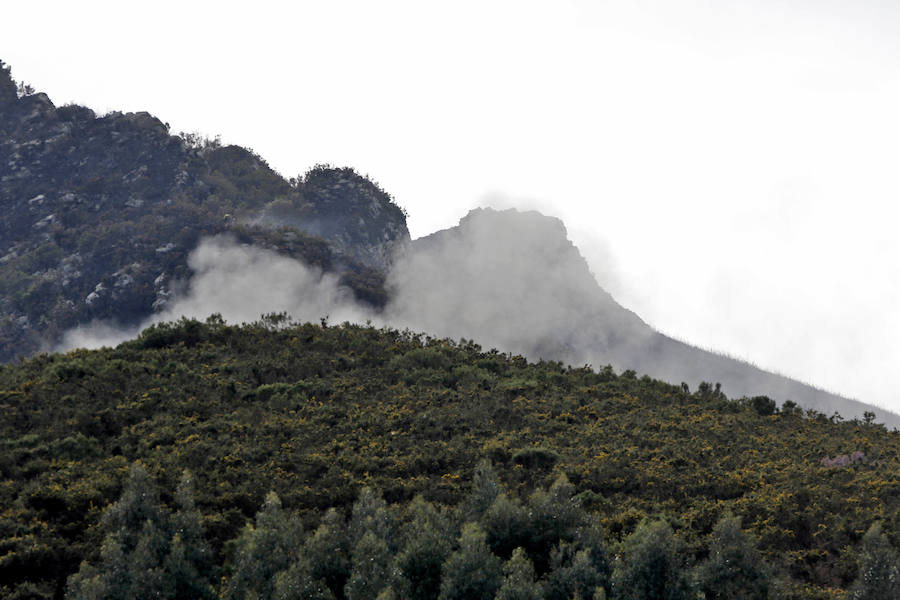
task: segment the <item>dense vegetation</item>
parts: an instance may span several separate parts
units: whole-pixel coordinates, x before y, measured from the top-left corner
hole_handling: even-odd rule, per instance
[[[388,566],[398,566],[411,539],[406,522],[433,517],[446,524],[434,541],[445,575],[468,572],[472,554],[486,553],[495,575],[525,581],[533,574],[547,586],[555,569],[592,567],[604,577],[599,548],[613,573],[625,583],[629,561],[616,565],[613,556],[644,556],[646,539],[663,540],[677,550],[672,567],[691,587],[716,574],[708,561],[720,539],[744,539],[742,552],[759,552],[771,568],[772,590],[788,598],[841,598],[861,573],[858,561],[886,555],[900,524],[900,436],[868,420],[846,422],[787,404],[779,410],[765,397],[729,400],[716,385],[694,390],[608,369],[575,368],[482,350],[478,346],[365,326],[293,324],[280,315],[235,327],[215,318],[158,325],[116,348],[39,356],[20,365],[0,367],[0,596],[21,598],[62,597],[68,580],[85,560],[92,566],[74,581],[92,581],[115,554],[107,539],[120,539],[119,553],[148,552],[136,529],[122,529],[131,470],[145,470],[147,485],[159,490],[159,504],[137,511],[158,528],[156,557],[185,546],[184,535],[175,544],[172,522],[189,522],[198,548],[207,548],[206,581],[227,598],[253,534],[276,508],[290,524],[288,554],[282,567],[304,585],[320,585],[340,598],[353,580],[355,551],[377,553]],[[332,579],[310,575],[311,566],[293,562],[296,549],[314,543],[323,527],[343,540],[346,562]],[[385,499],[395,537],[385,550],[377,536],[351,535],[355,502],[366,495]],[[542,526],[536,506],[551,496],[559,503]],[[572,527],[553,530],[546,523],[560,524],[561,506],[573,511]]]

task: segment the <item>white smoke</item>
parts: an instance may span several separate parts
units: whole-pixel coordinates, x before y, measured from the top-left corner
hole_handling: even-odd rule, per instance
[[[459,227],[415,241],[412,250],[398,257],[389,277],[391,301],[386,311],[387,320],[393,324],[446,337],[473,339],[484,347],[522,354],[531,359],[557,359],[575,362],[590,361],[584,347],[597,340],[579,340],[576,332],[583,329],[583,321],[592,317],[617,318],[609,309],[615,302],[598,287],[579,252],[567,238],[562,222],[535,212],[501,211],[477,209],[464,218]],[[611,323],[607,321],[599,327],[601,335],[610,328],[626,327],[633,323]]]
[[[340,285],[338,277],[273,252],[239,244],[229,236],[204,239],[188,258],[193,275],[186,290],[170,307],[134,329],[119,329],[107,323],[94,323],[68,332],[60,348],[110,346],[132,337],[149,324],[185,317],[203,319],[216,312],[230,323],[253,322],[268,313],[286,313],[297,321],[370,322],[454,339],[467,338],[483,346],[536,359],[557,360],[575,365],[612,366],[619,370],[630,369],[672,382],[722,381],[729,395],[768,395],[780,401],[789,398],[830,415],[835,409],[846,417],[859,416],[866,407],[733,361],[724,356],[707,353],[656,333],[633,313],[618,305],[596,282],[584,259],[567,237],[563,222],[529,211],[476,209],[460,222],[461,226],[418,239],[397,255],[386,282],[391,300],[381,313],[355,302],[352,291]],[[876,411],[885,422],[900,423],[895,417]]]
[[[58,349],[63,350],[75,347],[96,348],[115,345],[133,337],[142,329],[154,323],[175,320],[184,317],[202,319],[218,312],[227,322],[240,323],[256,321],[262,314],[285,312],[295,319],[303,321],[317,321],[324,318],[337,322],[367,320],[371,315],[354,303],[351,291],[339,285],[337,276],[270,251],[238,243],[228,235],[203,239],[187,260],[193,274],[186,293],[178,298],[165,311],[155,314],[138,327],[124,328],[105,322],[95,322],[66,332]]]

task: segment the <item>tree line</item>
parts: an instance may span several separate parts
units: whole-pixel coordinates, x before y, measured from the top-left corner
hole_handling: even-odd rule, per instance
[[[278,600],[570,600],[574,599],[671,600],[763,600],[787,597],[773,569],[762,558],[753,535],[742,529],[740,516],[726,515],[719,519],[708,536],[703,559],[695,561],[666,517],[646,518],[620,543],[609,543],[597,516],[584,510],[565,475],[560,475],[548,489],[538,488],[523,501],[509,494],[490,462],[485,459],[476,466],[468,498],[456,508],[437,505],[417,496],[405,506],[391,506],[371,487],[362,488],[347,517],[334,507],[326,511],[316,528],[305,532],[300,520],[284,508],[277,494],[270,491],[254,517],[228,545],[226,564],[215,565],[194,500],[193,477],[185,470],[174,494],[174,510],[166,509],[150,476],[140,463],[134,463],[121,497],[104,511],[100,526],[105,535],[96,560],[84,563],[67,581],[67,600],[171,599]],[[876,522],[862,538],[857,579],[848,593],[853,600],[881,600],[900,597],[900,560]]]

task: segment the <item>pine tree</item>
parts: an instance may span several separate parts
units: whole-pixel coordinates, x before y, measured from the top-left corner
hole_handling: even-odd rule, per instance
[[[273,595],[276,575],[290,566],[299,546],[299,526],[285,514],[278,496],[273,492],[269,492],[261,510],[256,514],[255,525],[247,524],[237,541],[234,570],[224,589],[223,597],[227,600],[244,600],[248,598],[268,599]]]
[[[304,556],[309,562],[313,579],[322,580],[337,598],[341,595],[349,577],[351,568],[350,559],[350,544],[343,519],[335,509],[329,509],[326,513],[317,529],[306,541],[303,548]]]
[[[168,551],[168,525],[159,501],[158,494],[146,471],[139,462],[131,467],[128,481],[119,500],[105,510],[101,523],[101,529],[105,533],[101,547],[99,564],[95,566],[83,562],[78,572],[69,578],[66,596],[72,600],[126,600],[139,597],[166,597],[163,561]]]
[[[645,519],[623,543],[621,558],[617,562],[613,575],[613,590],[615,598],[622,600],[687,600],[691,597],[685,569],[681,557],[681,548],[670,527],[664,520],[650,521]]]
[[[900,598],[900,562],[897,554],[884,534],[880,523],[874,523],[863,537],[859,557],[859,569],[857,578],[850,590],[850,600],[878,600],[890,598]]]
[[[530,513],[530,538],[526,547],[535,564],[537,571],[542,574],[547,571],[551,549],[561,541],[570,542],[574,540],[578,530],[585,522],[586,516],[582,508],[574,498],[574,487],[562,473],[547,490],[538,489],[529,497],[528,506]]]
[[[600,586],[605,590],[609,590],[611,586],[611,574],[612,568],[599,521],[593,515],[588,515],[584,526],[580,527],[576,535],[576,544],[579,549],[588,550],[592,567],[600,577]]]
[[[598,591],[604,589],[604,579],[600,572],[594,566],[589,548],[578,550],[574,544],[563,542],[551,552],[550,563],[550,571],[544,584],[546,600],[569,600],[574,597],[585,598],[593,598]]]
[[[479,521],[484,514],[491,506],[502,490],[498,475],[489,459],[483,459],[476,465],[473,476],[472,488],[463,508],[463,514],[466,521]]]
[[[502,581],[502,564],[500,559],[492,554],[486,543],[486,535],[477,523],[469,523],[464,526],[459,541],[459,549],[451,554],[443,566],[440,588],[439,600],[492,600],[500,586]]]
[[[726,516],[719,520],[712,532],[709,558],[698,568],[698,580],[707,600],[764,600],[769,597],[769,574],[751,538],[742,531],[740,517]]]
[[[347,532],[351,546],[357,544],[367,532],[371,532],[378,538],[382,540],[392,549],[394,541],[394,527],[386,503],[381,496],[369,487],[363,487],[352,509],[351,518],[347,528]]]
[[[195,505],[194,481],[190,472],[185,469],[175,493],[177,508],[171,519],[173,535],[165,565],[167,584],[171,589],[170,596],[178,600],[198,600],[215,598],[215,591],[210,583],[212,564],[211,551],[203,533],[200,514]]]
[[[309,560],[302,554],[297,557],[288,569],[279,573],[276,577],[273,599],[278,600],[334,600],[335,596],[322,579],[314,577]]]
[[[511,558],[503,565],[504,577],[496,596],[496,600],[541,600],[545,597],[542,585],[535,581],[535,574],[533,565],[522,547],[514,549]]]
[[[164,527],[165,516],[161,508],[158,492],[145,469],[140,463],[136,463],[131,467],[128,481],[119,500],[107,509],[102,518],[102,528],[118,537],[124,553],[129,554],[134,551],[142,534],[146,530],[145,525],[149,522],[151,527],[159,529]]]
[[[481,523],[487,535],[487,541],[493,553],[502,558],[509,557],[515,548],[525,546],[530,540],[530,529],[532,525],[528,517],[528,512],[517,499],[511,498],[505,493],[500,493],[482,516]]]
[[[452,539],[449,533],[449,524],[447,518],[419,495],[410,504],[406,511],[408,520],[405,527],[404,544],[396,559],[398,574],[395,590],[398,596],[410,600],[435,600],[440,590],[442,565],[449,555],[452,548]]]
[[[386,542],[369,530],[356,545],[353,552],[352,565],[349,579],[344,589],[346,598],[350,600],[368,600],[376,597],[390,582],[390,570],[392,558]]]

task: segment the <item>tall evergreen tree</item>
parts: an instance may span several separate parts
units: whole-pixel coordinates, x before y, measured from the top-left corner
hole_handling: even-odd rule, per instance
[[[712,532],[709,548],[710,553],[708,558],[698,569],[699,584],[707,600],[766,600],[769,596],[769,584],[770,576],[751,538],[741,530],[740,517],[726,516],[718,521]]]
[[[167,583],[172,598],[179,600],[199,600],[215,598],[215,591],[210,583],[212,564],[211,550],[205,538],[201,522],[201,516],[195,505],[194,479],[189,471],[185,470],[176,489],[175,498],[177,507],[171,519],[172,538],[165,564]]]
[[[244,600],[253,599],[266,600],[273,597],[276,575],[290,566],[300,544],[299,526],[285,514],[280,500],[275,492],[269,492],[261,509],[256,515],[255,524],[247,524],[237,541],[233,573],[226,583],[223,596],[227,600]]]
[[[404,535],[405,541],[395,561],[398,572],[398,578],[395,590],[400,597],[410,600],[434,600],[438,595],[440,588],[442,567],[453,546],[448,519],[430,503],[417,495],[407,509],[407,518]]]
[[[619,600],[688,600],[690,596],[690,589],[682,559],[682,550],[669,525],[663,520],[652,521],[645,519],[623,543],[621,556],[617,561],[613,575],[613,596]]]
[[[348,538],[344,521],[340,514],[334,509],[329,509],[326,513],[316,531],[306,540],[303,550],[305,558],[309,561],[313,579],[322,580],[336,597],[341,597],[350,574],[350,543]]]
[[[394,526],[386,503],[378,492],[369,487],[363,487],[352,509],[351,517],[347,527],[347,534],[351,545],[357,544],[367,532],[371,532],[378,538],[382,540],[394,551]]]
[[[874,523],[863,537],[859,557],[859,569],[857,578],[850,590],[850,600],[877,600],[891,598],[900,598],[900,561],[897,554],[884,534],[880,523]]]
[[[598,519],[591,515],[587,515],[585,525],[580,528],[576,534],[576,544],[579,549],[588,550],[592,567],[600,577],[600,586],[605,590],[609,590],[611,586],[611,576],[612,568],[606,546],[603,537],[602,529]]]
[[[517,498],[512,498],[505,493],[500,493],[482,516],[481,523],[487,535],[487,542],[494,553],[501,558],[510,557],[515,548],[526,546],[531,539],[531,530],[532,524],[529,518],[528,512]]]
[[[345,588],[345,595],[348,600],[368,600],[377,597],[380,592],[389,585],[392,557],[385,541],[377,536],[372,531],[367,531],[356,545],[353,551],[350,576]]]
[[[335,596],[322,579],[315,577],[310,562],[302,552],[295,559],[288,569],[277,574],[275,582],[274,600],[334,600]]]
[[[574,498],[574,488],[565,475],[561,473],[548,490],[538,489],[528,498],[528,507],[530,514],[529,525],[530,537],[527,548],[539,573],[545,573],[548,569],[551,549],[561,541],[570,542],[574,540],[580,526],[584,524],[586,516],[582,508]]]
[[[451,554],[443,566],[440,588],[439,600],[493,600],[494,597],[502,582],[502,561],[492,554],[486,543],[486,535],[477,523],[468,523],[463,528],[459,541],[459,549]]]
[[[578,550],[575,544],[563,542],[557,547],[552,550],[550,560],[550,571],[547,576],[544,586],[546,600],[569,600],[574,597],[586,599],[593,598],[599,591],[604,589],[605,582],[603,576],[595,567],[591,557],[591,550],[587,549]]]
[[[483,459],[476,465],[473,475],[472,487],[468,497],[462,509],[465,521],[479,521],[502,491],[502,487],[497,473],[489,459]]]
[[[106,509],[102,518],[101,527],[105,534],[100,551],[99,565],[82,564],[80,570],[68,579],[67,598],[74,600],[124,600],[140,597],[167,597],[165,593],[163,562],[168,550],[168,529],[165,516],[159,502],[158,494],[146,471],[140,463],[135,463],[131,468],[129,478],[119,500]]]
[[[535,581],[535,573],[533,565],[522,547],[514,549],[511,558],[503,565],[504,577],[496,596],[496,600],[542,600],[544,596],[542,585]]]

